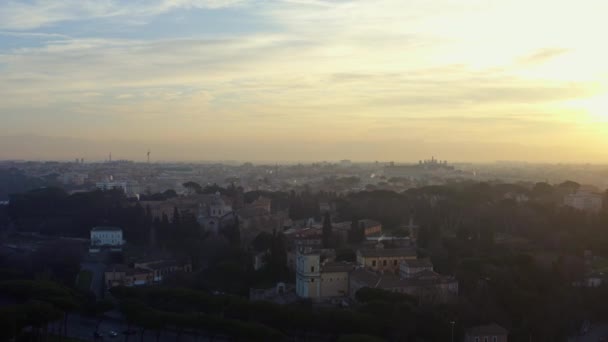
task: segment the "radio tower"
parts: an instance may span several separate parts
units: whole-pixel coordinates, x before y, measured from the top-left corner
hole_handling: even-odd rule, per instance
[[[147,155],[147,162],[149,165],[150,161],[150,156],[151,152],[152,151],[148,150]]]

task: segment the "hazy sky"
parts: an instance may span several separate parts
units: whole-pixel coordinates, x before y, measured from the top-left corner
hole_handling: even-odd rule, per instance
[[[608,162],[608,48],[606,44],[608,3],[604,0],[277,0],[1,0],[0,5],[0,159],[104,158],[111,149],[115,158],[143,159],[149,147],[155,160],[334,160],[338,159],[414,161],[434,154],[442,159],[469,161],[519,160]]]

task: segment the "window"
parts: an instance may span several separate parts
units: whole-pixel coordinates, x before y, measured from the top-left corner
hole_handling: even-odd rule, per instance
[[[312,278],[311,281],[311,283],[314,283],[314,278]]]
[[[315,270],[314,266],[311,266],[311,272],[314,272],[314,268]]]
[[[375,267],[376,267],[376,262],[374,259],[372,262],[372,266]]]
[[[383,260],[383,266],[387,266],[387,260]]]
[[[395,265],[393,266],[397,266],[397,260],[394,260],[393,264]]]

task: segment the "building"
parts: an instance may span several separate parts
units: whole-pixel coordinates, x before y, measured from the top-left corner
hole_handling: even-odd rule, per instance
[[[415,260],[406,260],[401,263],[400,268],[400,276],[407,279],[412,278],[416,275],[424,271],[433,271],[433,265],[430,260],[426,259],[417,259]]]
[[[188,273],[192,272],[192,266],[190,262],[185,263],[181,263],[175,260],[151,260],[147,261],[134,262],[134,268],[139,269],[146,270],[152,273],[153,277],[152,278],[153,282],[161,282],[167,276],[174,273],[179,272],[183,272]]]
[[[496,324],[491,324],[489,325],[479,326],[471,328],[466,331],[465,338],[465,342],[508,342],[508,331],[504,328]]]
[[[192,272],[192,267],[190,263],[180,263],[174,260],[153,260],[145,261],[135,262],[134,266],[130,267],[124,264],[117,264],[108,266],[104,273],[104,281],[107,288],[118,286],[135,286],[152,285],[160,282],[168,275],[178,272]]]
[[[361,228],[363,228],[365,236],[368,237],[368,236],[379,235],[382,233],[382,224],[379,222],[374,220],[368,219],[364,219],[359,221],[359,224]]]
[[[206,206],[199,205],[199,213],[197,219],[198,223],[207,231],[210,231],[217,234],[223,226],[225,226],[228,222],[232,222],[234,218],[232,206],[223,199],[219,192],[216,192]]]
[[[106,181],[98,182],[96,184],[96,188],[103,191],[113,190],[117,189],[122,191],[126,194],[129,193],[129,186],[127,182],[125,181],[120,181],[108,180],[110,181]]]
[[[316,301],[347,296],[349,289],[349,272],[353,269],[353,265],[348,263],[327,261],[321,263],[321,254],[318,250],[311,252],[298,252],[296,258],[296,294],[301,298],[307,298]]]
[[[564,205],[580,210],[595,213],[599,212],[603,207],[603,198],[602,194],[584,191],[578,191],[575,193],[564,196]]]
[[[95,227],[90,231],[91,250],[92,252],[99,251],[99,248],[104,247],[108,247],[112,249],[120,249],[124,243],[122,229],[117,227],[108,227],[102,226],[100,227]]]
[[[376,248],[368,249],[361,249],[357,251],[357,264],[363,267],[376,272],[389,272],[394,274],[398,274],[401,262],[408,260],[416,260],[418,256],[414,248],[405,248],[385,249],[380,242]]]
[[[149,270],[128,267],[127,265],[121,264],[109,265],[104,274],[105,284],[107,289],[117,286],[139,286],[152,284],[154,279],[154,274]]]
[[[321,294],[320,285],[320,259],[321,257],[319,253],[313,252],[300,252],[296,254],[296,292],[299,297],[304,298],[311,298],[315,299],[320,298]]]
[[[350,273],[349,291],[352,298],[356,299],[356,292],[365,287],[380,289],[392,292],[407,294],[418,299],[423,304],[432,303],[430,304],[445,303],[458,296],[458,282],[456,278],[435,273],[427,261],[408,260],[403,262],[409,266],[402,267],[403,273],[399,275],[388,273],[375,272],[369,269],[363,268],[359,268]]]

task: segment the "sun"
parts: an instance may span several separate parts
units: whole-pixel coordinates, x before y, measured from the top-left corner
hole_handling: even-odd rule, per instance
[[[608,92],[603,94],[599,95],[577,101],[576,106],[585,111],[590,117],[590,119],[597,121],[608,121]]]

